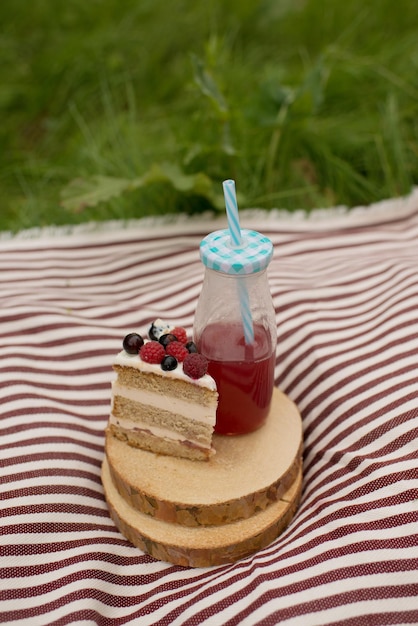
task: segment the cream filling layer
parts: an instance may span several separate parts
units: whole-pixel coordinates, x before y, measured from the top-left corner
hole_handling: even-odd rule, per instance
[[[210,448],[210,445],[206,446],[200,442],[192,438],[188,438],[184,437],[179,434],[167,429],[160,427],[152,426],[148,424],[137,422],[127,419],[120,419],[111,414],[109,418],[109,423],[116,426],[119,426],[125,430],[135,431],[136,430],[143,430],[148,432],[157,437],[166,439],[181,443],[191,443],[201,448]]]
[[[201,422],[208,425],[215,425],[216,419],[216,402],[214,399],[213,407],[207,407],[193,403],[183,399],[171,396],[167,397],[161,394],[152,392],[145,390],[137,390],[120,384],[116,381],[112,381],[112,410],[113,408],[113,397],[117,395],[132,401],[151,406],[157,409],[179,414],[189,418],[194,421]]]

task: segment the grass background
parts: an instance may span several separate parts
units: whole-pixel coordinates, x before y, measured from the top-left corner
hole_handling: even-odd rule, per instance
[[[418,181],[418,23],[416,0],[221,0],[200,3],[192,0],[18,0],[0,3],[0,230],[17,230],[28,227],[181,212],[195,213],[209,209],[223,210],[221,180],[235,178],[241,207],[280,207],[290,209],[363,204],[409,192]]]

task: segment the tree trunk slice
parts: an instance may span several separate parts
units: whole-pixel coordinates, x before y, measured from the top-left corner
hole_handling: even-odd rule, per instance
[[[295,479],[279,500],[249,518],[220,526],[189,527],[162,521],[133,509],[119,493],[112,480],[106,457],[102,469],[102,479],[111,516],[121,533],[135,546],[159,560],[167,561],[176,565],[191,567],[209,567],[237,561],[257,552],[275,540],[291,521],[297,509],[302,486],[302,471],[301,464]]]
[[[294,403],[276,388],[273,394],[271,410],[265,425],[251,434],[232,437],[215,435],[212,442],[217,452],[208,462],[201,462],[160,455],[131,447],[114,437],[110,433],[106,433],[106,454],[112,481],[120,495],[132,509],[162,521],[192,527],[222,525],[249,518],[259,512],[270,508],[273,503],[280,503],[288,489],[299,475],[302,450],[302,426],[300,414]]]

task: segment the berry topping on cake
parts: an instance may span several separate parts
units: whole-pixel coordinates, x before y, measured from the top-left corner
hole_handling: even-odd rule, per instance
[[[183,365],[183,370],[186,375],[193,379],[198,379],[203,377],[207,372],[208,367],[208,363],[207,359],[203,355],[196,353],[189,353],[184,360]]]
[[[156,319],[152,324],[149,330],[149,338],[152,340],[158,341],[162,335],[166,334],[171,333],[174,327],[172,325],[168,324],[160,319]]]
[[[174,356],[166,355],[163,359],[161,363],[161,366],[162,370],[167,371],[171,371],[177,368],[178,362],[176,358]]]
[[[186,357],[189,353],[187,349],[183,344],[178,341],[174,341],[167,344],[166,353],[176,358],[178,362],[183,362]]]
[[[165,349],[158,341],[152,340],[143,345],[139,351],[139,355],[142,360],[150,364],[160,364],[165,356]]]
[[[137,355],[140,361],[153,365],[159,365],[162,371],[169,372],[178,368],[181,363],[179,377],[184,374],[190,378],[197,380],[204,377],[207,373],[208,367],[208,360],[199,353],[196,344],[188,338],[185,328],[169,324],[157,318],[152,324],[148,331],[150,339],[145,339],[137,333],[128,333],[123,340],[123,350],[130,355]]]
[[[167,347],[169,343],[173,342],[178,341],[176,336],[175,335],[171,333],[168,333],[161,336],[158,341],[166,348]]]
[[[139,334],[135,333],[130,333],[125,336],[123,343],[123,349],[129,354],[138,354],[139,350],[144,344],[144,340]]]
[[[186,330],[182,327],[174,327],[171,331],[172,334],[175,335],[178,341],[183,344],[186,344],[188,340]]]

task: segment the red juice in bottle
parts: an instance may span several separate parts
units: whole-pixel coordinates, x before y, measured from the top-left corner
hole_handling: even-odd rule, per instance
[[[241,323],[218,322],[210,324],[204,329],[198,343],[199,350],[208,360],[208,373],[216,380],[219,396],[215,432],[227,435],[245,434],[254,431],[264,423],[269,412],[274,382],[275,349],[268,332],[260,325],[254,325],[254,344],[246,345]]]

